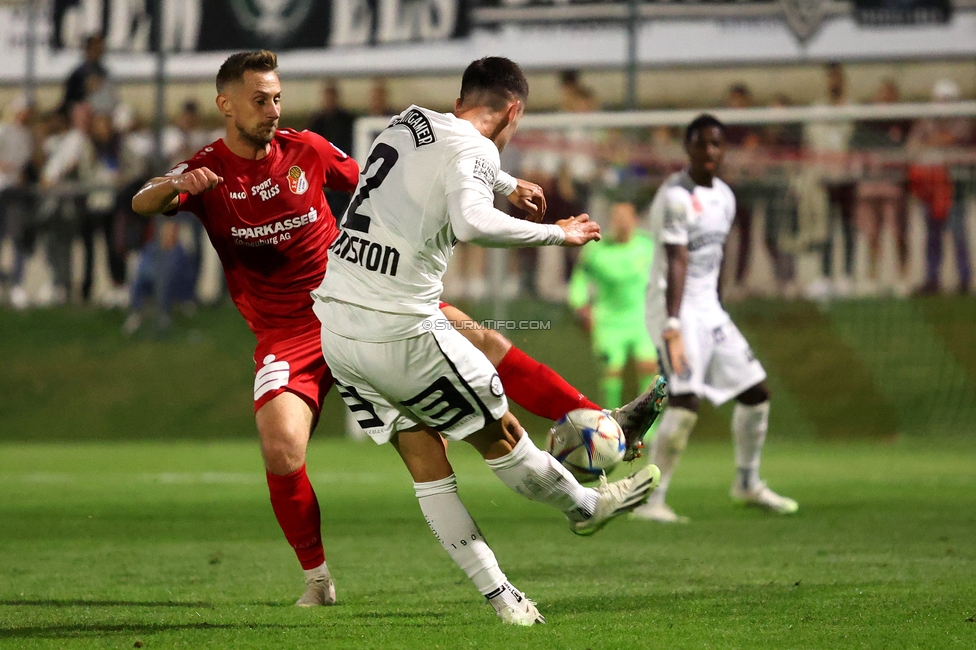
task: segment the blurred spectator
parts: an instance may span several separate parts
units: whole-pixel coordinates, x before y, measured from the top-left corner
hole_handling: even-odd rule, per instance
[[[353,130],[356,116],[342,106],[338,86],[334,80],[330,80],[323,86],[321,108],[310,119],[309,130],[319,134],[346,153],[351,153],[353,148]],[[327,200],[333,213],[337,217],[343,214],[351,199],[350,193],[327,191]]]
[[[566,70],[560,73],[560,90],[561,96],[560,107],[563,112],[591,112],[599,110],[599,104],[593,91],[580,83],[579,70]]]
[[[896,119],[860,122],[856,124],[852,139],[852,146],[858,150],[858,157],[862,165],[861,179],[857,188],[857,213],[859,229],[867,240],[869,255],[868,281],[870,291],[874,290],[879,277],[879,260],[883,227],[886,223],[894,235],[897,248],[899,275],[895,288],[899,293],[907,291],[906,279],[908,256],[908,200],[901,166],[886,158],[889,151],[903,147],[912,124],[910,120]],[[894,80],[885,78],[873,96],[873,104],[890,104],[900,102],[900,92]]]
[[[84,276],[82,286],[82,297],[86,302],[90,300],[94,273],[95,237],[101,233],[106,240],[109,271],[113,287],[108,296],[109,303],[114,304],[119,301],[119,295],[124,293],[126,263],[125,254],[112,244],[113,240],[116,194],[120,187],[121,143],[110,116],[98,113],[92,118],[91,137],[94,154],[91,182],[99,186],[88,193],[85,210],[79,227],[84,247]]]
[[[353,129],[356,116],[342,105],[341,98],[336,80],[330,80],[323,86],[320,109],[311,116],[308,129],[324,137],[344,152],[351,153],[353,145]],[[386,101],[385,96],[381,102],[385,107]]]
[[[129,313],[122,329],[128,335],[134,335],[145,323],[150,310],[150,301],[155,300],[156,329],[161,332],[168,330],[172,322],[172,308],[180,304],[192,310],[195,298],[194,285],[195,262],[188,254],[179,241],[179,230],[174,227],[175,223],[165,217],[158,217],[153,224],[158,229],[142,249],[137,272],[132,284]]]
[[[214,141],[220,135],[215,135],[214,131],[203,126],[198,103],[191,99],[184,102],[179,113],[172,126],[168,127],[165,139],[164,152],[169,162],[174,163],[190,158],[200,150]]]
[[[971,288],[971,262],[965,216],[967,187],[972,181],[973,170],[971,164],[926,163],[923,158],[934,153],[926,149],[947,149],[972,146],[974,133],[972,121],[964,118],[920,119],[909,137],[909,145],[920,161],[909,168],[909,180],[912,193],[920,200],[925,211],[927,226],[926,265],[926,279],[921,291],[925,293],[936,293],[941,290],[939,276],[942,263],[944,231],[948,228],[954,244],[960,293],[968,293]],[[961,96],[958,85],[949,78],[935,82],[932,93],[934,102],[958,102]],[[951,153],[935,151],[936,155]]]
[[[46,289],[39,301],[49,304],[62,304],[67,301],[71,284],[70,247],[73,238],[78,231],[78,225],[86,210],[87,195],[82,189],[84,185],[92,182],[94,169],[94,147],[91,139],[92,109],[87,103],[77,103],[71,110],[70,129],[63,134],[53,132],[44,143],[48,158],[41,172],[41,187],[46,191],[41,210],[47,236],[48,261],[52,270],[52,286]]]
[[[751,256],[753,217],[758,206],[766,201],[769,188],[761,173],[762,155],[758,150],[761,143],[760,130],[754,126],[743,124],[728,124],[725,129],[726,141],[730,148],[735,150],[729,160],[736,164],[726,164],[723,175],[734,191],[736,198],[736,212],[732,227],[738,230],[738,247],[733,278],[736,285],[735,289],[729,292],[729,298],[742,289]],[[746,109],[754,107],[750,89],[743,83],[736,83],[730,87],[726,97],[726,107],[733,109]]]
[[[727,144],[733,148],[743,148],[752,149],[760,144],[760,131],[754,126],[739,124],[727,124],[726,129],[726,136]],[[735,109],[748,109],[754,106],[752,95],[748,87],[743,83],[735,83],[729,89],[726,99],[726,108]]]
[[[34,139],[30,127],[34,108],[27,102],[26,97],[19,96],[6,107],[0,129],[0,240],[7,236],[11,239],[14,251],[13,269],[9,277],[9,299],[14,308],[23,309],[28,305],[28,297],[23,285],[23,273],[25,258],[29,251],[28,240],[34,229],[29,221],[33,212],[34,200],[30,180]]]
[[[388,100],[388,93],[386,81],[381,78],[375,78],[368,92],[367,103],[367,115],[372,116],[389,116],[394,115],[398,112],[390,107]]]
[[[102,34],[94,34],[87,37],[85,44],[84,60],[75,69],[67,79],[64,88],[64,97],[58,110],[65,115],[69,115],[74,105],[84,101],[92,95],[97,95],[99,112],[104,112],[106,97],[115,97],[115,91],[109,79],[109,74],[102,61],[105,50],[104,38]],[[110,107],[106,112],[112,112]]]
[[[850,293],[854,262],[855,245],[854,228],[854,211],[856,196],[856,185],[848,168],[848,154],[853,127],[852,121],[838,120],[837,121],[809,122],[805,128],[804,139],[808,147],[811,160],[810,170],[818,176],[820,183],[827,193],[828,207],[825,223],[805,225],[815,227],[816,232],[808,233],[807,238],[813,241],[819,240],[823,251],[822,264],[823,278],[807,289],[812,296],[828,295],[832,290],[842,296]],[[848,104],[845,73],[839,62],[825,65],[827,93],[827,104],[834,106],[843,106]],[[836,221],[840,221],[844,261],[843,268],[836,284],[831,288],[829,283],[834,273],[834,233]]]
[[[803,129],[799,123],[780,122],[768,124],[763,130],[762,136],[763,144],[771,148],[779,155],[794,156],[798,154],[803,142]],[[782,93],[777,93],[770,104],[770,108],[784,108],[794,105],[788,96]]]

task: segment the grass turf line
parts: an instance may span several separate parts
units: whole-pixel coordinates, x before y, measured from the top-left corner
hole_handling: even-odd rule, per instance
[[[392,449],[321,437],[310,446],[309,471],[323,505],[323,533],[341,604],[305,611],[291,606],[302,590],[299,568],[271,513],[255,443],[0,444],[0,647],[32,648],[143,647],[239,647],[422,648],[867,647],[972,647],[976,636],[976,577],[975,448],[966,441],[810,444],[772,440],[764,457],[764,473],[771,485],[801,501],[800,515],[786,519],[731,505],[726,495],[733,470],[730,444],[692,442],[673,485],[670,501],[694,521],[687,527],[665,527],[630,521],[617,521],[591,540],[573,537],[559,514],[509,493],[466,446],[451,446],[462,496],[483,529],[511,580],[539,603],[550,624],[529,630],[504,627],[436,542],[422,520],[407,475]]]

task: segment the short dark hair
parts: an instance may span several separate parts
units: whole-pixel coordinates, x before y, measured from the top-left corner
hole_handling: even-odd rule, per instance
[[[505,57],[485,57],[471,63],[463,73],[460,94],[462,104],[473,95],[482,95],[474,100],[485,104],[494,110],[502,110],[512,98],[525,102],[529,92],[527,80],[519,65]]]
[[[228,84],[242,82],[245,73],[251,71],[264,72],[275,71],[277,67],[277,58],[275,53],[267,50],[236,53],[227,58],[221,66],[216,77],[216,85],[218,93],[221,93]]]
[[[717,127],[725,136],[726,127],[719,119],[712,115],[707,113],[703,113],[697,117],[687,126],[684,139],[685,143],[690,143],[695,133],[707,128]]]

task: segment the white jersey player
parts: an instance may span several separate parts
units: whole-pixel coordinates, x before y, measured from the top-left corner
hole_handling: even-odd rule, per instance
[[[431,530],[505,622],[526,625],[545,622],[532,602],[507,582],[483,536],[457,496],[456,478],[444,452],[443,439],[465,440],[478,449],[497,476],[516,493],[563,510],[576,534],[592,534],[613,518],[645,501],[660,473],[650,465],[626,479],[594,489],[582,487],[552,456],[536,448],[509,411],[501,380],[488,359],[453,328],[438,308],[443,276],[457,240],[490,246],[581,245],[599,237],[599,227],[582,215],[546,225],[516,220],[493,208],[494,191],[511,192],[514,181],[499,171],[499,152],[515,132],[529,90],[521,69],[508,59],[491,57],[473,62],[465,72],[454,114],[441,114],[413,106],[398,116],[373,144],[356,193],[340,224],[341,234],[330,249],[329,264],[321,286],[314,293],[316,313],[322,323],[322,348],[341,395],[363,429],[378,443],[392,442],[413,476],[416,494]]]
[[[661,484],[646,504],[633,512],[634,517],[667,522],[686,521],[665,504],[666,489],[695,423],[701,397],[706,397],[717,406],[736,398],[732,426],[736,447],[737,477],[730,492],[733,499],[785,514],[798,510],[796,501],[773,493],[759,478],[760,455],[768,427],[769,397],[765,371],[719,301],[719,278],[725,242],[735,214],[735,197],[729,186],[716,176],[725,152],[724,126],[715,118],[705,114],[695,119],[686,130],[685,145],[690,161],[690,168],[672,175],[659,189],[651,205],[648,224],[658,242],[646,302],[647,325],[652,339],[662,353],[669,384],[669,404],[662,417],[652,448],[651,460],[662,470]]]

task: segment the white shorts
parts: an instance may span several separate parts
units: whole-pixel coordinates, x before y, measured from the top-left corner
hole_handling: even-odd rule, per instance
[[[756,359],[747,341],[731,320],[709,322],[683,310],[681,316],[681,329],[690,371],[684,378],[674,374],[663,342],[656,341],[662,353],[661,358],[668,378],[670,394],[676,395],[692,393],[700,397],[706,397],[717,407],[766,379],[766,373],[760,362]]]
[[[483,353],[449,325],[449,321],[439,312],[429,318],[432,327],[423,334],[406,339],[387,342],[369,342],[342,337],[322,327],[323,354],[336,381],[336,388],[364,431],[378,444],[387,443],[397,431],[412,429],[423,423],[440,432],[449,439],[460,440],[502,417],[509,410],[501,381],[495,369]]]

